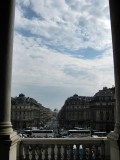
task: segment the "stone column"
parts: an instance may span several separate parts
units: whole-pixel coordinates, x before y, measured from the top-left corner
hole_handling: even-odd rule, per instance
[[[111,160],[120,160],[120,1],[118,0],[109,0],[110,11],[111,25],[112,35],[113,51],[114,65],[115,83],[115,96],[116,100],[115,117],[115,128],[113,132],[111,132],[108,136],[109,141],[110,139],[110,146]]]
[[[12,59],[13,45],[13,41],[14,17],[15,4],[15,0],[0,0],[0,159],[11,160],[16,160],[16,146],[18,138],[18,137],[15,132],[14,133],[12,127],[11,122],[11,81],[12,63]]]

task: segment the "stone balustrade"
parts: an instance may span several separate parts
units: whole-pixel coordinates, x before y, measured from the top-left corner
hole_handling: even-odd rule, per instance
[[[107,139],[108,138],[98,138],[86,137],[84,138],[25,138],[21,139],[21,140],[18,146],[18,160],[109,160],[110,158],[109,147],[109,143]]]

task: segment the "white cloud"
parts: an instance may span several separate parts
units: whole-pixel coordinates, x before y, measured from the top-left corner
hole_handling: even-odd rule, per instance
[[[99,50],[104,47],[112,45],[111,44],[111,40],[110,27],[109,20],[105,13],[106,9],[107,2],[103,1],[102,6],[100,2],[96,4],[96,1],[90,1],[92,0],[86,1],[66,1],[62,0],[58,1],[46,1],[33,0],[29,1],[31,9],[32,9],[39,14],[45,19],[41,21],[37,18],[31,19],[26,19],[24,16],[22,7],[19,6],[21,5],[17,5],[18,19],[16,14],[16,17],[17,27],[21,27],[25,29],[27,29],[38,36],[42,36],[46,38],[49,38],[49,42],[47,41],[49,43],[52,45],[56,45],[57,47],[61,46],[68,49],[72,49],[74,50],[82,48],[91,47],[95,48]],[[73,6],[80,7],[80,11],[70,9],[71,4]],[[18,12],[23,12],[21,13]]]
[[[26,37],[24,37],[18,34],[15,34],[15,38],[14,57],[14,68],[13,72],[18,82],[35,83],[42,85],[60,85],[62,86],[74,84],[75,85],[79,85],[85,83],[89,85],[89,83],[97,83],[97,80],[98,81],[102,82],[102,78],[101,80],[99,80],[102,74],[103,75],[107,82],[107,77],[111,76],[112,77],[111,73],[113,72],[112,69],[112,58],[111,54],[103,54],[103,56],[97,58],[92,60],[87,60],[80,58],[70,57],[69,55],[65,55],[52,49],[50,49],[43,45],[39,45],[39,41],[38,43],[34,38]],[[89,78],[90,74],[94,76],[94,80],[91,82],[89,82]],[[73,76],[70,70],[71,70],[77,74],[78,73],[78,76]],[[69,69],[69,74],[66,74],[64,71],[66,68]],[[79,74],[80,73],[85,71],[87,71],[88,72],[84,75]],[[113,83],[113,80],[110,82]]]
[[[31,86],[48,87],[56,87],[56,89],[59,87],[70,90],[70,93],[74,92],[78,92],[81,94],[89,94],[94,93],[102,87],[105,86],[111,87],[114,83],[113,72],[113,65],[111,45],[111,38],[109,18],[108,7],[107,1],[103,0],[99,1],[93,0],[74,0],[76,1],[68,0],[58,0],[60,1],[52,0],[17,0],[16,7],[15,31],[14,46],[13,69],[13,84],[17,86],[23,86],[27,85]],[[101,51],[102,54],[91,59],[86,58],[82,58],[83,55],[79,54],[76,57],[71,55],[78,50],[84,49],[90,47],[97,51]],[[25,17],[25,9],[29,11],[29,7],[38,15],[44,19],[34,16],[32,19]]]

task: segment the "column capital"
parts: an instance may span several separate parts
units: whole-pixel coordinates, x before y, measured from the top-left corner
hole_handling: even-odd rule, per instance
[[[110,133],[107,137],[110,143],[110,156],[111,160],[120,160],[120,134],[115,132],[116,131],[114,131],[110,132]]]
[[[107,138],[111,141],[115,141],[118,142],[119,141],[120,143],[120,134],[115,132],[116,131],[112,131],[108,134]],[[120,144],[119,143],[119,145],[120,145]]]
[[[115,123],[115,127],[114,131],[116,134],[120,134],[120,123]]]

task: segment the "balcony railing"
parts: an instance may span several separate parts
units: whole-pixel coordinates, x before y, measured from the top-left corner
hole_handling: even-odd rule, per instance
[[[21,139],[21,140],[18,147],[18,160],[109,160],[110,158],[109,148],[109,144],[107,138],[91,138],[93,137],[88,138],[84,137],[86,138],[25,138]]]

